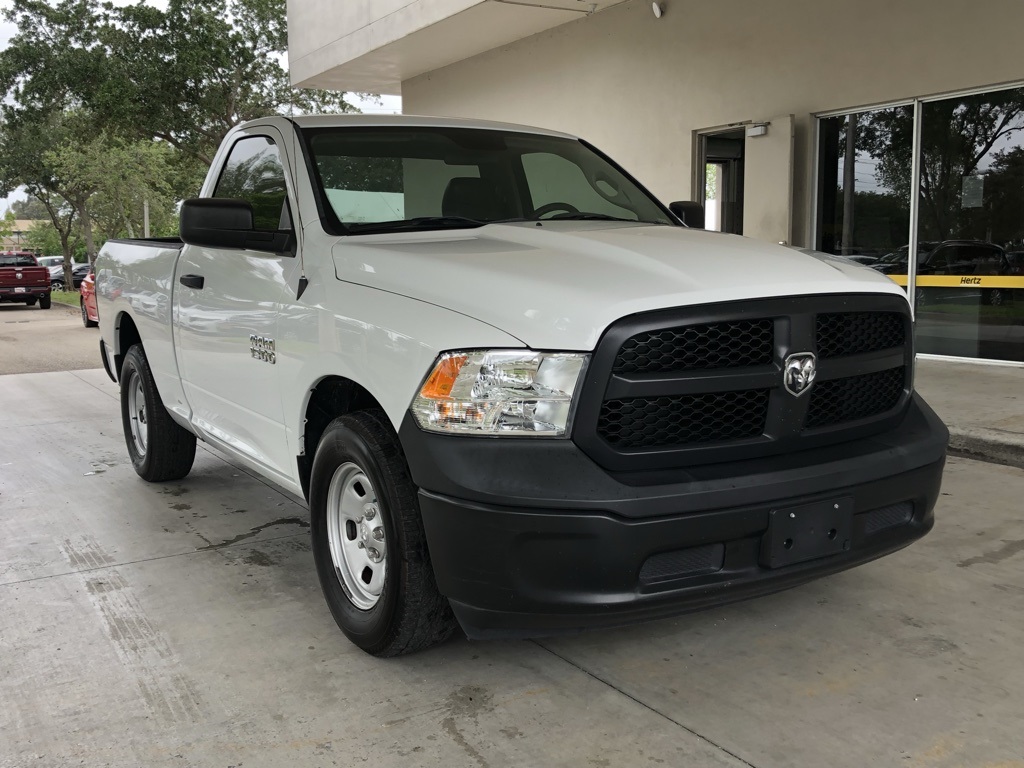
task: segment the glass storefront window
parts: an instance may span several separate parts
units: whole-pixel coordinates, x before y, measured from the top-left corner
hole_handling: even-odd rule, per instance
[[[827,118],[820,121],[819,145],[821,150],[819,189],[819,250],[848,257],[865,264],[897,259],[899,247],[906,244],[910,221],[911,173],[914,117],[912,106],[899,106]]]
[[[916,288],[917,346],[919,352],[1024,362],[1024,272],[1021,261],[1024,250],[1024,89],[1013,89],[926,102],[922,105],[919,216],[919,239],[929,245],[919,248]]]
[[[916,234],[917,274],[912,290],[916,313],[917,350],[922,353],[1024,362],[1024,88],[1017,88],[921,102],[920,186],[917,191],[918,225]],[[907,105],[823,118],[819,122],[819,150],[818,249],[858,260],[908,287],[911,184],[914,153],[914,108]]]

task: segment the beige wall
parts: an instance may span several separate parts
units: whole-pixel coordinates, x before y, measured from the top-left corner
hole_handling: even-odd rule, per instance
[[[664,0],[668,12],[659,21],[653,17],[650,0],[634,1],[403,82],[404,112],[497,119],[565,130],[587,137],[630,169],[664,201],[690,198],[693,130],[787,114],[796,115],[793,240],[804,245],[809,232],[811,176],[811,113],[1024,79],[1024,54],[1018,39],[1024,24],[1023,0],[728,0]]]

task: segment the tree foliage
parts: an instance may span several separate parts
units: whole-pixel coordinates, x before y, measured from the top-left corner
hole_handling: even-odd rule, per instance
[[[55,233],[67,266],[80,235],[91,258],[95,255],[97,238],[141,234],[143,205],[149,201],[154,233],[176,233],[175,202],[198,193],[205,170],[226,132],[241,122],[276,113],[353,110],[341,93],[292,89],[283,63],[287,45],[285,0],[169,0],[165,10],[141,2],[124,7],[105,0],[13,0],[3,16],[18,28],[0,57],[0,193],[24,186],[52,223],[52,231],[36,236],[52,248]]]

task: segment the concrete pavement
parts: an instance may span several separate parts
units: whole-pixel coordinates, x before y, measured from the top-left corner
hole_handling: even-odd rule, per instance
[[[932,534],[891,557],[778,595],[639,627],[531,642],[471,643],[461,638],[412,657],[381,662],[356,651],[337,631],[320,594],[309,548],[307,512],[302,505],[203,448],[191,476],[178,483],[148,485],[136,477],[125,455],[115,388],[101,371],[0,376],[0,767],[49,766],[436,766],[789,766],[951,768],[963,766],[1023,768],[1024,647],[1024,470],[951,458]],[[70,417],[37,407],[42,398],[82,403]]]
[[[37,306],[27,307],[23,304],[0,303],[0,375],[6,374],[72,370],[92,368],[102,365],[99,355],[99,329],[84,327],[79,309],[56,303],[48,310],[42,310]]]
[[[915,387],[946,423],[950,430],[950,448],[961,454],[1024,468],[1024,367],[1015,366],[953,362],[949,360],[917,359]]]

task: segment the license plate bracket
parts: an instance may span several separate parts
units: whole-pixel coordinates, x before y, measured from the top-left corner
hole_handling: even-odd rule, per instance
[[[852,543],[854,506],[852,496],[770,511],[768,529],[762,540],[761,562],[767,567],[777,568],[840,553],[849,550]]]
[[[14,292],[19,294],[28,292],[26,291],[28,290],[24,287],[15,287]]]

